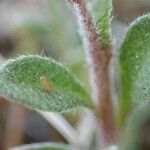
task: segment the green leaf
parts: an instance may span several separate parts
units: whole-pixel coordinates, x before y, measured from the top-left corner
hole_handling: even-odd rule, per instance
[[[112,10],[112,0],[94,0],[93,3],[93,9],[94,13],[93,14],[97,24],[97,29],[100,34],[100,35],[102,39],[102,41],[105,46],[109,46],[111,42],[110,41],[110,24],[112,16],[111,14]]]
[[[21,146],[10,149],[13,150],[21,150],[19,149],[28,150],[70,150],[71,149],[68,145],[56,143],[36,143],[32,144],[28,144]]]
[[[120,111],[119,115],[120,123],[124,120],[127,113],[132,107],[150,100],[150,48],[150,14],[143,16],[139,18],[133,23],[130,26],[123,42],[120,49],[119,66],[120,64],[120,85],[121,83],[120,88],[121,92],[120,97],[121,101],[120,102]]]
[[[123,134],[123,139],[121,145],[121,150],[148,150],[150,147],[149,142],[150,128],[150,102],[147,103],[142,105],[135,109],[130,113],[129,118],[127,122],[127,127],[126,125],[125,132]]]
[[[88,106],[90,107],[92,103],[88,95],[80,83],[64,66],[57,62],[49,58],[42,57],[34,55],[30,55],[26,56],[22,56],[16,59],[9,60],[7,63],[0,68],[0,91],[5,95],[14,99],[15,101],[33,108],[42,110],[47,111],[64,111],[68,110],[77,106]]]

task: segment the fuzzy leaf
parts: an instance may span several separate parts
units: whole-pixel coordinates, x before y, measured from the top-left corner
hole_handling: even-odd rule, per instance
[[[93,9],[94,13],[93,14],[97,24],[97,29],[101,36],[103,43],[105,46],[109,46],[110,44],[110,23],[112,16],[111,14],[112,10],[112,0],[104,0],[100,1],[98,0],[94,0],[93,3]]]
[[[130,26],[128,31],[122,44],[120,49],[121,51],[119,60],[120,65],[120,69],[121,87],[120,86],[121,91],[120,112],[120,117],[119,117],[122,121],[126,115],[129,109],[132,107],[150,100],[150,14],[138,18],[131,26]]]
[[[56,143],[37,143],[33,144],[28,144],[21,146],[10,149],[13,150],[22,150],[20,149],[25,150],[70,150],[70,147],[68,145]]]
[[[71,73],[63,66],[55,61],[51,59],[38,56],[34,55],[27,56],[22,56],[16,59],[9,60],[7,63],[0,68],[0,91],[5,95],[14,99],[15,101],[36,109],[47,111],[65,111],[74,107],[79,106],[91,106],[91,102],[89,97],[84,89],[81,85]]]
[[[129,118],[127,122],[127,127],[126,125],[125,131],[123,135],[123,138],[121,146],[121,150],[148,150],[150,148],[149,141],[150,129],[149,131],[150,123],[150,102],[147,103],[142,105],[135,109],[130,113]]]

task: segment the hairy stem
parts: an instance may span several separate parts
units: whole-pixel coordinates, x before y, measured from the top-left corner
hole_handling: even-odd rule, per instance
[[[62,137],[63,135],[65,139],[71,144],[75,146],[79,145],[76,143],[78,143],[77,140],[77,133],[67,121],[62,116],[57,113],[49,113],[41,111],[38,111],[39,114],[44,118],[61,133]]]
[[[69,1],[72,6],[74,12],[78,21],[79,26],[84,45],[86,52],[87,60],[89,67],[89,76],[90,76],[92,92],[94,101],[96,108],[98,119],[99,123],[100,121],[100,126],[102,130],[102,136],[104,141],[103,141],[105,145],[112,143],[115,141],[115,129],[113,113],[113,108],[112,104],[110,88],[109,69],[108,69],[112,54],[111,53],[111,48],[109,47],[105,47],[102,42],[100,38],[100,35],[97,33],[95,25],[89,12],[87,8],[87,4],[85,0],[69,0]]]

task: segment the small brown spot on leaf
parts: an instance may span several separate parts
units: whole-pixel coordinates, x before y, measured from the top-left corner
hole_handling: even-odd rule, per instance
[[[40,83],[41,85],[44,89],[45,90],[49,92],[52,92],[53,88],[54,90],[54,86],[52,82],[53,81],[49,81],[46,76],[41,76],[40,79]]]

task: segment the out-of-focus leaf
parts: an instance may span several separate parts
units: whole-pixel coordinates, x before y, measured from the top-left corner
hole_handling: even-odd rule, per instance
[[[122,119],[123,121],[129,109],[134,105],[140,104],[150,100],[150,14],[143,16],[139,18],[130,26],[128,31],[122,44],[120,50],[120,55],[119,59],[121,84],[120,89],[121,91],[120,112],[119,114],[120,124]]]
[[[148,104],[144,104],[138,108],[136,108],[133,112],[129,113],[131,114],[127,123],[127,124],[123,138],[121,146],[121,150],[146,150],[150,149],[150,144],[149,140],[150,132],[150,102],[146,103]]]
[[[12,30],[13,36],[16,40],[16,44],[14,48],[15,50],[15,54],[17,53],[22,54],[26,53],[31,54],[37,54],[42,53],[47,55],[51,54],[50,55],[55,58],[58,58],[54,56],[58,55],[56,49],[55,52],[51,50],[53,50],[50,38],[51,34],[50,33],[50,29],[49,25],[45,19],[45,21],[40,19],[40,18],[33,17],[33,16],[26,13],[15,14],[14,18],[20,18],[19,21],[17,19],[13,19],[13,25]]]
[[[29,144],[13,148],[9,149],[12,150],[70,150],[70,147],[68,145],[56,143],[36,143],[34,144]]]
[[[118,150],[118,146],[117,145],[113,145],[108,147],[107,147],[102,150]]]
[[[93,3],[93,9],[94,13],[93,14],[97,24],[97,29],[100,34],[101,37],[104,45],[107,46],[111,45],[110,44],[110,23],[112,16],[111,17],[112,7],[112,0],[101,0],[103,1],[97,0],[95,0],[91,3]]]
[[[22,56],[16,59],[10,60],[0,68],[0,90],[3,94],[12,98],[18,102],[33,108],[42,110],[47,111],[64,111],[68,110],[77,106],[91,106],[91,102],[89,96],[79,82],[64,66],[57,62],[49,58],[46,58],[34,55],[30,55],[26,56]]]

